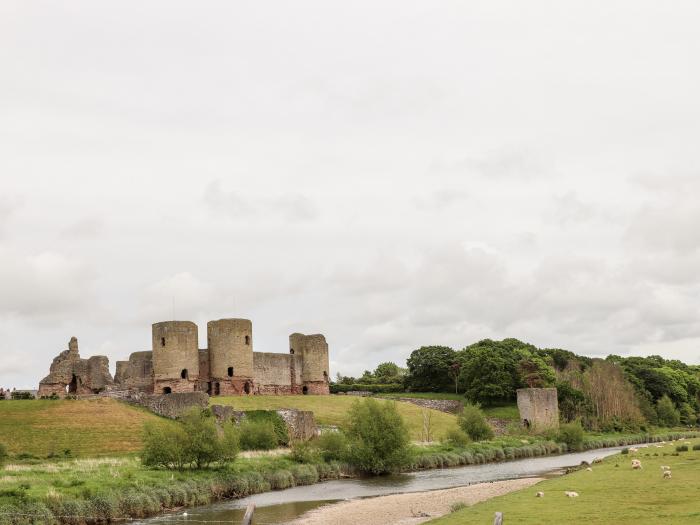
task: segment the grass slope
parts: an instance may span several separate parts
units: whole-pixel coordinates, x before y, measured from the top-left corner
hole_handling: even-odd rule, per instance
[[[268,410],[284,408],[289,408],[313,411],[317,423],[324,425],[331,425],[344,426],[347,412],[350,407],[358,398],[351,396],[302,396],[259,396],[237,397],[219,397],[211,399],[210,404],[218,404],[231,405],[237,410]],[[401,402],[397,403],[399,411],[406,421],[412,439],[419,440],[423,426],[423,409],[415,405]],[[431,425],[434,439],[442,438],[449,428],[456,426],[456,416],[433,410],[429,410],[432,415]]]
[[[661,523],[665,525],[700,523],[700,508],[697,497],[700,492],[700,451],[681,452],[678,456],[673,456],[677,442],[657,449],[653,444],[647,448],[641,448],[637,454],[616,455],[606,459],[603,464],[592,466],[592,472],[582,470],[566,476],[544,481],[531,488],[487,501],[429,522],[432,525],[463,525],[492,523],[495,511],[504,512],[504,522],[531,525],[547,523],[585,523],[589,525],[601,525],[613,523],[617,525],[653,525]],[[672,479],[666,481],[662,476],[661,465],[669,465],[672,471]],[[631,470],[631,458],[641,459],[643,470]],[[579,493],[579,498],[567,498],[563,491],[574,491]],[[534,498],[537,491],[545,492],[544,498]]]
[[[0,439],[12,454],[27,453],[42,457],[51,453],[62,454],[65,449],[69,449],[73,455],[86,456],[98,456],[119,454],[137,451],[141,448],[141,436],[144,422],[160,418],[144,409],[136,408],[114,400],[105,399],[93,400],[30,400],[0,401]]]

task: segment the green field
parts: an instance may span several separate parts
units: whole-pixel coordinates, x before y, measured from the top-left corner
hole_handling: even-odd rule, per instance
[[[569,475],[545,481],[527,489],[481,503],[430,522],[433,525],[471,525],[492,523],[495,511],[504,512],[504,522],[525,525],[584,523],[588,525],[601,525],[613,523],[617,525],[664,525],[700,523],[700,507],[697,502],[700,491],[700,451],[681,452],[674,457],[676,443],[658,448],[654,445],[640,449],[637,454],[616,455],[606,459],[602,464],[592,466],[592,472],[582,470]],[[672,479],[663,479],[661,465],[671,466]],[[631,458],[641,459],[643,470],[632,470]],[[568,499],[563,491],[576,491],[580,497]],[[535,498],[536,491],[544,492],[544,498]],[[695,444],[700,442],[696,439],[688,441]]]
[[[350,407],[358,398],[353,396],[341,396],[337,395],[325,396],[258,396],[236,397],[222,397],[212,398],[210,404],[232,405],[236,410],[264,410],[288,408],[313,411],[317,423],[323,425],[335,425],[341,427],[345,425],[347,412]],[[423,413],[426,409],[407,403],[397,402],[399,411],[406,421],[412,439],[419,440],[423,426]],[[433,439],[440,439],[448,429],[456,426],[456,416],[430,409]]]
[[[24,453],[42,457],[52,454],[62,455],[65,450],[69,450],[72,455],[82,457],[112,455],[138,451],[141,447],[141,436],[144,422],[151,420],[164,420],[144,409],[136,408],[114,400],[106,399],[93,400],[28,400],[0,401],[0,441],[6,445],[10,453],[17,454]]]
[[[416,398],[425,399],[448,400],[456,400],[464,402],[465,400],[464,396],[460,394],[436,392],[405,392],[401,393],[394,393],[378,394],[377,397],[388,398]]]

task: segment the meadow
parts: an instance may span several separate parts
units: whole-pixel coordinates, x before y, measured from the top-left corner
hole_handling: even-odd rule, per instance
[[[700,491],[700,450],[692,450],[692,446],[700,443],[698,439],[640,447],[637,453],[619,454],[607,458],[600,464],[593,464],[590,472],[584,469],[568,475],[544,481],[530,488],[477,504],[428,523],[432,525],[463,525],[492,523],[495,512],[504,512],[504,523],[517,523],[521,525],[539,525],[545,523],[585,523],[589,525],[602,525],[612,523],[619,525],[655,525],[661,523],[667,525],[700,523],[700,511],[697,496]],[[661,465],[671,467],[672,479],[663,479]],[[638,459],[642,462],[643,470],[632,470],[631,459]],[[676,452],[676,446],[686,442],[690,443],[688,452]],[[563,491],[575,491],[580,495],[576,498],[567,498]],[[534,497],[537,491],[545,492],[543,498]]]
[[[237,397],[217,397],[210,400],[210,404],[228,405],[232,406],[237,410],[270,410],[288,408],[313,411],[316,422],[321,425],[332,425],[341,427],[345,425],[347,412],[350,407],[359,398],[352,396],[306,396],[259,396]],[[431,416],[431,423],[432,433],[435,439],[439,439],[443,437],[448,429],[457,427],[457,418],[453,415],[434,410],[424,409],[412,404],[398,402],[397,406],[400,413],[404,418],[413,440],[420,440],[423,428],[423,414],[426,410]]]

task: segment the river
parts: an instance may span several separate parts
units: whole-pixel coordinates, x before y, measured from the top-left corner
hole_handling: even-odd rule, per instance
[[[355,479],[334,480],[316,484],[263,493],[241,499],[229,500],[186,510],[186,516],[182,513],[166,515],[137,522],[144,525],[166,525],[172,523],[197,523],[201,521],[221,521],[233,524],[240,523],[246,506],[251,502],[256,504],[254,525],[281,525],[299,517],[306,512],[322,505],[348,499],[451,488],[485,482],[547,475],[563,468],[578,465],[583,461],[591,462],[596,457],[605,457],[620,451],[623,447],[615,447],[577,453],[451,468],[426,470],[395,475]]]

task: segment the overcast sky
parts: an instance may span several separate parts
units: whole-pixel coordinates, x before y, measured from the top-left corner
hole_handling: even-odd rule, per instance
[[[387,359],[401,363],[420,345],[443,344],[459,348],[483,338],[516,337],[544,347],[559,347],[593,356],[655,353],[700,364],[700,1],[377,1],[95,2],[3,0],[0,4],[0,386],[35,387],[71,336],[78,336],[82,355],[105,354],[113,361],[150,347],[150,324],[175,318],[199,323],[201,347],[206,346],[206,320],[242,316],[254,320],[254,350],[286,352],[290,332],[325,333],[331,349],[331,373],[358,374]]]

